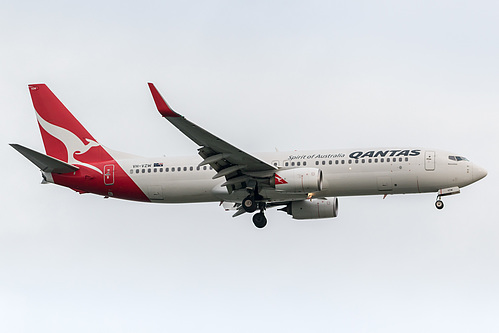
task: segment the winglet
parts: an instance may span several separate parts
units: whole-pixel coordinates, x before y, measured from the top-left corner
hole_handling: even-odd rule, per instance
[[[155,87],[153,83],[148,83],[148,85],[152,94],[154,100],[158,110],[163,117],[181,117],[180,115],[171,109],[171,108],[166,102]]]

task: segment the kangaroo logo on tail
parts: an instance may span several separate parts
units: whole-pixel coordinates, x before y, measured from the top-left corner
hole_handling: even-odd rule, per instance
[[[104,173],[96,167],[90,164],[81,161],[77,159],[77,155],[81,155],[85,153],[92,148],[101,146],[100,144],[93,140],[86,138],[83,139],[89,143],[85,144],[80,140],[80,138],[70,131],[61,127],[52,124],[46,121],[36,112],[37,119],[40,125],[46,132],[60,141],[64,144],[68,153],[68,158],[67,163],[72,164],[84,166],[92,169],[102,174]]]

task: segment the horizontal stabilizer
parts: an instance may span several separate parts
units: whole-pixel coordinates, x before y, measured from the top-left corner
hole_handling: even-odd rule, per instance
[[[73,172],[78,170],[79,168],[55,158],[49,156],[38,152],[18,144],[10,144],[10,145],[29,160],[38,167],[39,167],[41,171],[61,174]]]

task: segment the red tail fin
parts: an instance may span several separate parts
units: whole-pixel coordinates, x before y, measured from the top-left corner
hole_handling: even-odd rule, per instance
[[[58,160],[53,160],[46,156],[32,151],[24,147],[13,145],[20,152],[43,170],[51,173],[51,182],[71,188],[80,193],[88,192],[108,196],[113,196],[119,198],[149,202],[150,200],[125,171],[119,161],[113,157],[117,157],[125,159],[135,158],[131,155],[113,151],[102,147],[68,110],[50,90],[45,84],[31,84],[29,88],[47,155],[53,157]]]
[[[52,92],[45,84],[31,84],[29,88],[34,107],[36,111],[41,134],[47,155],[51,156],[71,164],[82,161],[91,162],[102,160],[102,150],[97,142],[92,136],[69,111]],[[99,149],[90,149],[94,147],[99,147]],[[84,158],[81,157],[84,153]]]

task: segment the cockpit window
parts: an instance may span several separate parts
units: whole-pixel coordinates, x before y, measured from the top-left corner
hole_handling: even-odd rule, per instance
[[[466,158],[461,156],[449,156],[449,159],[453,161],[470,161]]]

